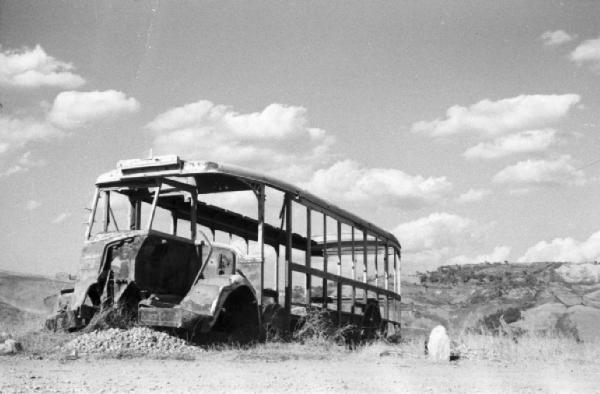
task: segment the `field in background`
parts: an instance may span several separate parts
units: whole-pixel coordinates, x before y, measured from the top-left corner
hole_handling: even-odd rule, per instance
[[[590,308],[599,285],[589,269],[560,269],[561,265],[532,265],[526,270],[498,265],[482,265],[476,268],[447,269],[428,274],[421,284],[404,284],[403,342],[391,345],[382,340],[352,350],[318,333],[293,343],[271,342],[244,348],[232,346],[202,348],[194,347],[189,351],[168,353],[118,350],[72,354],[67,345],[83,333],[53,333],[40,329],[53,295],[69,281],[0,272],[0,331],[9,332],[23,344],[24,352],[13,356],[0,356],[0,392],[31,391],[121,392],[125,391],[190,392],[194,391],[301,392],[347,391],[352,392],[449,392],[566,391],[589,392],[597,391],[596,377],[600,371],[600,341],[588,338],[582,340],[573,326],[561,316],[569,313],[569,308]],[[454,350],[460,354],[459,361],[439,364],[431,363],[424,354],[424,340],[429,329],[441,322],[448,327]],[[529,310],[537,311],[537,321],[547,324],[531,330],[523,329]],[[521,312],[514,322],[496,311],[516,308]],[[565,330],[547,329],[558,322],[564,325]]]
[[[418,283],[402,283],[402,312],[403,334],[408,335],[424,335],[435,325],[442,324],[457,334],[464,330],[477,331],[486,330],[492,332],[505,329],[515,332],[534,332],[567,336],[586,342],[600,340],[600,306],[600,264],[546,263],[516,264],[493,263],[441,267],[434,271],[422,274]]]

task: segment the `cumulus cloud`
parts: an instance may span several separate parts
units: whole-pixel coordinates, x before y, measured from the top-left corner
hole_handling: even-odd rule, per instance
[[[539,152],[548,149],[556,140],[556,131],[553,129],[542,129],[540,130],[529,130],[497,138],[490,142],[482,142],[466,150],[462,155],[468,159],[482,159],[487,160],[505,157],[513,154]]]
[[[447,263],[452,258],[462,253],[468,253],[477,254],[486,240],[486,234],[490,232],[491,224],[481,224],[469,218],[446,212],[436,212],[427,216],[398,225],[393,231],[398,238],[403,248],[403,272],[410,272],[430,270]]]
[[[573,262],[577,263],[586,262],[592,262],[600,259],[600,231],[594,233],[586,240],[582,241],[578,241],[570,237],[562,238],[554,238],[551,242],[541,241],[526,250],[524,255],[517,260],[520,262],[539,262],[543,261],[556,262]]]
[[[550,47],[555,47],[569,42],[575,39],[578,35],[572,35],[568,33],[563,30],[558,30],[554,31],[547,31],[542,34],[540,38],[543,42],[545,46]]]
[[[582,185],[585,181],[585,176],[583,171],[576,169],[571,163],[571,157],[567,154],[553,160],[540,160],[529,159],[504,168],[493,177],[493,182],[500,183],[529,186],[544,185],[548,186],[557,185]]]
[[[470,188],[467,192],[463,193],[457,198],[457,202],[462,204],[476,202],[481,200],[492,192],[488,189],[478,189]]]
[[[511,248],[507,246],[496,246],[491,253],[477,255],[471,257],[463,255],[457,256],[452,258],[448,260],[447,264],[474,264],[488,262],[499,262],[506,261],[510,254]]]
[[[317,170],[310,181],[303,186],[317,195],[327,198],[333,201],[342,201],[350,203],[363,204],[368,203],[373,207],[381,206],[411,209],[433,204],[443,199],[451,189],[452,185],[445,177],[424,177],[420,175],[410,175],[396,169],[386,168],[371,168],[361,167],[356,161],[350,160],[338,161],[328,168]]]
[[[121,116],[137,112],[141,106],[135,98],[127,97],[123,92],[112,90],[105,91],[93,91],[87,92],[69,91],[61,92],[55,99],[51,109],[48,115],[48,119],[54,124],[62,128],[70,129],[85,125],[91,122],[103,120],[107,119],[112,120]]]
[[[51,138],[63,136],[63,132],[46,122],[40,122],[30,118],[21,119],[9,116],[0,116],[0,157],[3,155],[22,147],[32,141],[47,140]]]
[[[76,88],[81,86],[86,82],[82,77],[72,72],[75,68],[72,64],[58,60],[53,57],[48,55],[40,45],[32,49],[26,47],[18,50],[5,50],[0,53],[0,85],[22,88],[32,88],[44,86],[67,88]]]
[[[25,205],[25,209],[28,211],[32,211],[37,209],[38,208],[42,205],[39,201],[33,200],[28,200]]]
[[[0,172],[0,178],[8,177],[18,173],[21,172],[26,171],[28,170],[18,165],[13,165],[1,171]]]
[[[6,167],[4,162],[9,162],[8,166],[2,170],[0,170],[0,178],[10,176],[19,173],[29,171],[30,168],[35,167],[39,167],[45,165],[45,161],[41,160],[36,160],[31,158],[31,153],[32,152],[28,151],[23,154],[15,161],[12,162],[7,159],[5,160],[0,160],[0,163],[2,163],[2,167]]]
[[[153,151],[157,154],[175,153],[187,158],[208,160],[234,164],[262,171],[297,184],[325,198],[340,204],[363,204],[368,202],[375,206],[399,207],[410,209],[439,202],[448,194],[452,184],[444,177],[429,177],[409,175],[399,170],[388,168],[368,168],[352,160],[334,161],[337,155],[330,150],[335,138],[327,132],[309,125],[306,108],[277,104],[270,104],[260,112],[240,113],[225,105],[217,105],[209,101],[203,100],[171,109],[159,115],[145,126],[154,136]]]
[[[597,68],[600,67],[600,37],[595,39],[591,39],[584,41],[578,46],[575,49],[569,56],[570,60],[580,65],[584,63],[592,64],[592,66]]]
[[[249,167],[287,178],[298,179],[306,178],[311,171],[329,161],[331,157],[329,150],[335,138],[321,129],[308,126],[305,108],[274,103],[269,105],[260,112],[238,113],[228,106],[215,104],[209,101],[203,100],[171,109],[159,115],[145,127],[155,135],[153,146],[156,153],[177,153],[187,158],[217,161]]]
[[[57,224],[61,223],[67,219],[72,214],[65,212],[63,212],[56,216],[51,222],[53,224]]]
[[[470,219],[454,214],[443,212],[436,212],[424,217],[398,225],[393,232],[401,241],[404,252],[420,252],[453,247],[461,243],[466,239],[471,238],[474,222]]]
[[[436,119],[432,121],[422,121],[414,123],[411,128],[412,132],[428,134],[435,137],[439,137],[469,133],[475,133],[487,136],[494,136],[511,132],[542,126],[560,119],[567,115],[570,109],[581,100],[578,94],[564,94],[562,95],[524,95],[493,101],[485,99],[467,107],[456,105],[451,107],[447,110],[445,119]]]

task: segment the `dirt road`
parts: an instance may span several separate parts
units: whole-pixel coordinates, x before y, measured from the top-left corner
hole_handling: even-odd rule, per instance
[[[259,393],[300,392],[310,393],[323,392],[483,392],[599,392],[600,364],[560,363],[545,362],[534,365],[510,365],[500,362],[477,362],[466,360],[453,364],[436,365],[421,358],[408,358],[395,355],[365,355],[350,353],[346,356],[326,359],[268,359],[229,352],[223,355],[206,354],[191,361],[175,360],[123,359],[80,359],[71,361],[49,360],[32,360],[22,356],[0,357],[0,393],[25,392],[240,392]]]

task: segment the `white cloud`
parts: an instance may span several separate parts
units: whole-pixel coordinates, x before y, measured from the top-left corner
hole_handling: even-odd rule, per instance
[[[471,188],[466,192],[462,194],[457,198],[457,202],[465,204],[475,202],[482,200],[486,196],[491,194],[491,191],[487,189],[477,189]]]
[[[384,206],[411,209],[433,204],[443,199],[451,189],[452,185],[445,177],[424,177],[420,175],[410,175],[396,169],[386,168],[371,168],[361,167],[357,162],[350,160],[338,161],[328,168],[317,170],[313,175],[312,179],[303,186],[315,194],[333,201],[342,201],[355,204],[368,204],[372,207]]]
[[[488,262],[501,262],[507,260],[511,250],[511,248],[507,246],[496,246],[491,253],[483,254],[478,255],[473,257],[469,257],[464,255],[457,256],[452,258],[447,261],[448,264],[474,264]]]
[[[43,86],[47,86],[67,88],[76,88],[81,86],[86,82],[82,77],[72,72],[74,66],[70,63],[60,61],[48,55],[40,45],[32,49],[26,47],[20,50],[6,50],[0,53],[0,85],[10,86],[22,88],[33,88]]]
[[[14,165],[5,169],[0,172],[0,178],[7,177],[11,176],[20,172],[26,171],[28,170],[18,165]]]
[[[155,153],[175,153],[190,159],[200,159],[235,164],[263,171],[289,179],[306,179],[310,172],[331,160],[330,146],[334,143],[334,138],[321,129],[309,127],[305,108],[296,106],[288,106],[276,103],[268,105],[263,111],[243,114],[234,111],[231,107],[214,104],[210,101],[203,100],[171,109],[157,116],[146,127],[156,135],[153,144]]]
[[[107,119],[112,120],[121,116],[137,112],[140,108],[140,104],[135,98],[127,97],[124,93],[113,90],[107,90],[105,91],[92,91],[88,92],[68,91],[62,92],[58,94],[48,115],[48,119],[53,123],[61,127],[69,129],[85,125],[91,122]]]
[[[600,67],[600,37],[596,39],[590,39],[583,42],[578,46],[575,49],[569,56],[570,60],[580,65],[584,63],[591,63],[595,67]]]
[[[575,262],[575,263],[596,261],[600,259],[600,230],[590,236],[587,240],[579,241],[569,237],[563,238],[556,238],[550,242],[541,241],[529,248],[527,250],[523,256],[519,258],[519,262],[538,262],[542,261],[559,262]]]
[[[448,194],[452,184],[444,177],[434,177],[412,176],[396,169],[382,168],[367,168],[352,160],[340,161],[330,164],[337,155],[329,150],[335,140],[327,131],[309,126],[305,108],[272,103],[260,112],[242,114],[235,111],[230,107],[203,100],[169,110],[159,115],[145,127],[156,135],[153,145],[155,154],[174,153],[186,157],[234,164],[262,171],[297,184],[325,198],[340,204],[363,204],[369,202],[371,207],[384,206],[400,207],[409,209],[439,202]]]
[[[573,40],[578,36],[576,35],[572,35],[562,30],[558,30],[554,31],[547,31],[542,34],[540,38],[543,42],[545,46],[552,47],[558,46],[564,44]]]
[[[37,209],[38,208],[42,205],[39,201],[33,200],[28,200],[25,205],[25,209],[28,211],[32,211]]]
[[[466,150],[462,155],[468,159],[495,159],[519,153],[528,153],[544,151],[556,141],[556,131],[552,129],[542,129],[540,130],[529,130],[497,138],[490,142],[480,143]]]
[[[411,130],[415,132],[428,134],[437,137],[468,133],[478,133],[489,136],[504,134],[509,132],[542,126],[560,119],[567,115],[571,108],[580,101],[580,96],[576,94],[565,94],[563,95],[524,95],[493,101],[485,99],[467,107],[456,105],[449,108],[446,113],[446,119],[438,119],[431,121],[421,121],[413,124]]]
[[[56,216],[51,222],[53,224],[57,224],[61,223],[68,218],[72,214],[65,212],[63,212]]]
[[[401,224],[392,231],[398,237],[403,249],[403,272],[408,273],[418,271],[432,270],[441,265],[447,264],[450,259],[462,253],[469,253],[476,254],[487,240],[487,234],[491,232],[492,224],[481,224],[469,218],[446,212],[437,212],[425,217]]]
[[[491,253],[485,254],[480,251],[490,241],[489,236],[495,223],[481,224],[469,218],[446,212],[437,212],[421,218],[401,224],[394,229],[394,234],[398,237],[403,249],[403,273],[422,272],[435,269],[441,265],[454,264],[458,261],[469,262],[469,258],[462,254],[466,253],[476,256],[472,259],[497,260],[504,260],[507,254],[506,247],[498,247]]]
[[[497,183],[502,183],[520,185],[582,185],[585,181],[585,176],[583,171],[576,169],[571,163],[571,156],[565,155],[553,160],[537,160],[529,159],[504,168],[493,177],[493,181]]]
[[[444,212],[439,213],[437,212],[424,217],[398,225],[393,231],[400,241],[404,252],[408,253],[433,251],[446,249],[455,247],[473,236],[474,222],[470,219],[462,217],[458,215]]]
[[[16,149],[23,147],[32,141],[47,140],[51,138],[59,137],[65,135],[62,131],[45,122],[40,122],[30,118],[22,119],[0,115],[0,156]]]
[[[18,173],[23,172],[29,171],[30,168],[43,166],[47,163],[43,160],[36,160],[31,158],[31,152],[27,151],[20,156],[15,162],[9,164],[8,168],[0,171],[0,178],[10,176]],[[8,160],[1,160],[2,163]]]

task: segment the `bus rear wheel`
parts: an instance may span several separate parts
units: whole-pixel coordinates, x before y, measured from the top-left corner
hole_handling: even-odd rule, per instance
[[[361,328],[363,335],[364,339],[375,339],[381,332],[382,320],[380,311],[378,303],[370,303],[366,306],[361,322]]]
[[[284,307],[275,303],[266,305],[263,309],[262,316],[262,326],[267,340],[274,339],[288,339],[290,331],[290,317]]]

